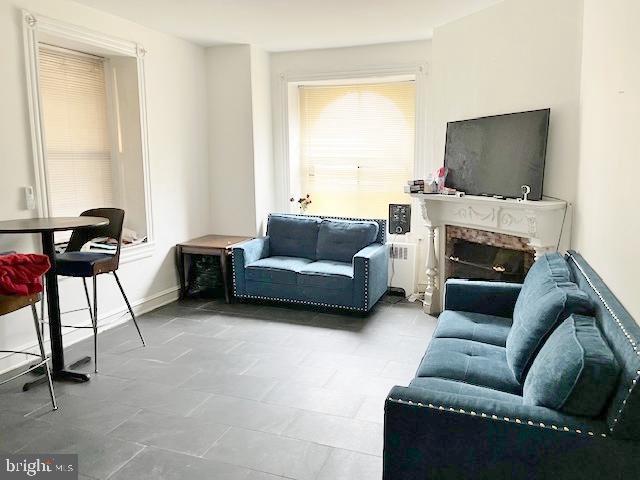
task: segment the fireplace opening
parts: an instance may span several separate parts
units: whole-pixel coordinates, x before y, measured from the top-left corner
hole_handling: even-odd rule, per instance
[[[461,227],[447,226],[446,253],[446,278],[461,278],[465,279],[513,282],[521,283],[534,260],[534,252],[526,243],[525,239],[518,237],[497,233]]]

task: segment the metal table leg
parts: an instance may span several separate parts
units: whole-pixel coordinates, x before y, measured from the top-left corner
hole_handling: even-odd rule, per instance
[[[57,275],[55,265],[55,256],[54,231],[41,231],[43,253],[49,257],[52,266],[46,274],[46,291],[49,321],[51,347],[52,369],[52,375],[55,380],[65,380],[79,382],[84,382],[89,381],[90,377],[84,373],[64,369],[64,351],[59,304],[59,297]],[[37,379],[24,385],[22,390],[28,390],[31,386],[43,383],[47,377]]]

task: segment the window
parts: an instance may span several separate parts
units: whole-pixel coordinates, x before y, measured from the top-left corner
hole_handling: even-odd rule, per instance
[[[48,208],[51,216],[75,216],[90,208],[114,206],[111,140],[107,112],[107,101],[104,64],[103,58],[66,50],[41,46],[39,53],[40,92],[42,104],[43,124],[45,132],[46,163],[45,167],[48,187]]]
[[[136,42],[115,37],[23,10],[23,31],[25,42],[25,61],[34,164],[34,205],[28,207],[35,209],[38,216],[75,216],[87,209],[101,207],[117,207],[125,210],[122,258],[125,262],[152,255],[154,246],[149,161],[144,64],[146,50]],[[55,240],[64,242],[70,233],[62,232]]]
[[[300,195],[309,194],[312,201],[307,212],[316,214],[386,218],[389,203],[406,203],[409,197],[403,193],[403,185],[412,177],[414,164],[416,90],[414,81],[396,81],[383,83],[365,83],[345,85],[298,85],[299,109],[299,161],[296,169]]]

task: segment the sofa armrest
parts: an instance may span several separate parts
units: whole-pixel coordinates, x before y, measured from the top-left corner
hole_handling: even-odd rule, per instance
[[[445,284],[444,305],[445,310],[465,311],[512,318],[515,304],[521,289],[523,285],[514,283],[481,281],[470,281],[462,279],[448,279]]]
[[[577,479],[594,478],[636,478],[640,470],[640,443],[617,440],[609,435],[604,421],[589,420],[567,415],[542,407],[528,406],[409,387],[393,387],[385,403],[384,450],[384,480],[421,480],[425,479],[548,478]]]
[[[257,238],[243,242],[233,247],[232,252],[233,285],[234,291],[234,295],[241,296],[245,294],[245,279],[244,270],[247,265],[260,259],[269,256],[269,236]]]
[[[354,278],[354,304],[362,306],[362,309],[368,311],[387,290],[388,286],[388,246],[378,243],[372,243],[359,251],[353,256]]]
[[[242,267],[243,266],[269,256],[269,236],[264,236],[266,237],[255,238],[241,243],[233,247],[233,255],[243,259]]]

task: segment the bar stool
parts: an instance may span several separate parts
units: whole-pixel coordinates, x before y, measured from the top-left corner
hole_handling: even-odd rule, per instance
[[[92,325],[90,327],[65,325],[65,327],[80,328],[92,328],[94,335],[94,369],[97,373],[97,336],[98,332],[97,287],[97,275],[112,272],[144,347],[146,344],[131,306],[116,272],[119,267],[119,259],[125,210],[114,208],[97,208],[85,211],[79,216],[103,217],[109,219],[109,224],[92,228],[74,230],[64,253],[56,255],[56,273],[61,276],[76,277],[82,277],[84,289]],[[114,254],[91,251],[87,252],[81,251],[82,247],[91,240],[104,237],[113,239],[118,242]],[[86,279],[92,277],[93,285],[93,306],[90,299]]]
[[[1,385],[28,373],[33,370],[40,367],[44,367],[48,382],[49,390],[53,409],[57,411],[57,406],[48,359],[45,353],[43,339],[39,325],[39,321],[36,307],[36,303],[40,300],[40,294],[33,294],[29,295],[16,295],[6,296],[0,295],[0,317],[31,305],[31,309],[40,353],[36,354],[26,351],[0,350],[3,353],[15,353],[38,357],[40,358],[40,362],[30,366],[28,369],[15,375],[10,378],[0,382]]]

